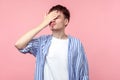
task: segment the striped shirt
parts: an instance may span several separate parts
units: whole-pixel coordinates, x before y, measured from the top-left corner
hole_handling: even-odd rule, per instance
[[[85,52],[84,51],[82,44],[80,40],[71,36],[68,36],[68,41],[69,39],[68,46],[68,70],[69,80],[89,80],[89,75],[88,64]],[[49,47],[51,43],[52,35],[45,35],[38,38],[34,39],[33,39],[30,41],[26,47],[20,50],[20,52],[25,53],[29,53],[35,56],[36,58],[36,63],[35,78],[34,80],[44,80],[44,68],[45,60],[47,59],[45,59],[49,49]]]

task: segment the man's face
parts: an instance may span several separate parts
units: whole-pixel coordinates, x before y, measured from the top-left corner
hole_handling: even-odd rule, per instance
[[[50,22],[49,26],[52,31],[57,30],[64,30],[66,26],[68,23],[68,19],[64,17],[64,14],[62,12],[58,11],[58,15],[59,13],[58,17],[51,21],[51,24]]]

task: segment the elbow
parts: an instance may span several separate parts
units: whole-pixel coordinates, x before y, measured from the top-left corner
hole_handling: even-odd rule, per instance
[[[23,46],[20,44],[16,42],[14,45],[17,49],[23,49]]]

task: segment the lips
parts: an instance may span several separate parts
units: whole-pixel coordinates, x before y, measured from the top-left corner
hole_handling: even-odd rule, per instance
[[[53,21],[52,23],[51,21],[49,25],[52,27],[56,26],[55,25],[55,22]]]

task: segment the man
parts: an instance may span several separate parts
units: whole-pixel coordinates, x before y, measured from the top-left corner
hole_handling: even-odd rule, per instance
[[[65,29],[68,24],[70,19],[70,15],[69,10],[65,7],[61,5],[56,5],[51,8],[41,24],[35,28],[31,30],[24,35],[16,42],[15,47],[18,49],[23,53],[30,53],[34,55],[36,59],[36,67],[35,76],[35,80],[89,80],[88,69],[88,65],[87,61],[83,48],[81,41],[69,35],[67,35],[66,36]],[[52,30],[52,35],[44,35],[37,38],[32,39],[42,30],[48,26],[49,25],[51,32]]]

